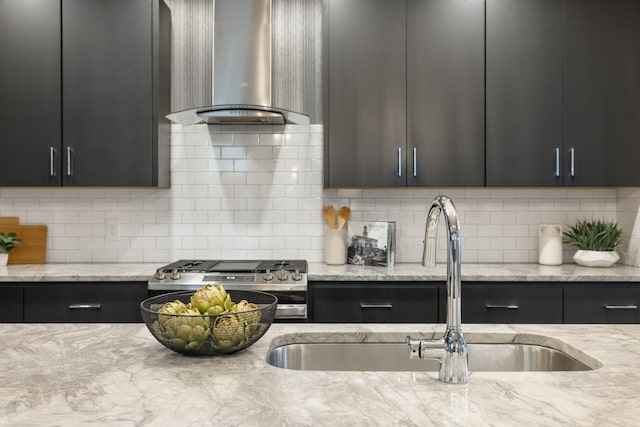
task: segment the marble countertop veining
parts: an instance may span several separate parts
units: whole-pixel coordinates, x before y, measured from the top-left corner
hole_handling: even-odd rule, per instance
[[[608,281],[631,282],[640,281],[640,268],[626,265],[617,265],[607,268],[591,268],[579,266],[575,264],[565,264],[558,266],[547,266],[536,264],[474,264],[468,263],[461,266],[462,281],[530,281],[553,282]],[[376,281],[446,281],[446,264],[437,264],[435,268],[426,268],[418,264],[407,263],[389,267],[374,267],[350,265],[332,266],[320,263],[310,263],[308,278],[311,281],[355,281],[359,280]]]
[[[187,357],[163,348],[141,324],[0,324],[3,345],[0,349],[0,425],[40,426],[87,425],[132,426],[136,425],[263,426],[441,426],[484,426],[545,425],[618,426],[637,425],[640,413],[637,401],[640,389],[640,325],[462,325],[465,333],[537,334],[551,336],[582,351],[603,364],[598,370],[577,372],[472,372],[468,385],[449,385],[438,382],[436,372],[333,372],[284,370],[267,365],[265,358],[273,340],[284,341],[302,333],[331,334],[337,342],[347,339],[346,333],[356,333],[361,340],[371,340],[374,334],[443,332],[443,325],[367,324],[274,324],[264,337],[246,351],[223,357]]]
[[[48,263],[46,264],[35,264],[11,265],[0,267],[0,282],[89,282],[94,281],[98,282],[121,281],[148,281],[158,268],[166,263]]]
[[[537,264],[476,264],[469,263],[461,265],[462,281],[522,281],[567,282],[596,281],[609,282],[640,282],[640,267],[621,265],[615,265],[609,268],[592,268],[582,267],[575,264],[564,264],[560,266],[545,266]],[[57,264],[12,265],[0,267],[0,282],[73,282],[148,281],[159,267],[166,263],[81,263]],[[429,269],[413,263],[399,264],[392,267],[375,267],[348,265],[332,266],[321,263],[309,263],[308,274],[308,281],[446,281],[446,264],[438,264],[435,268]]]

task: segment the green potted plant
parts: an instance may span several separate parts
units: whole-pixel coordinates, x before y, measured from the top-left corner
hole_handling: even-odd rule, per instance
[[[596,219],[598,220],[581,220],[566,228],[563,234],[563,238],[564,242],[578,249],[574,255],[573,260],[580,265],[592,267],[608,267],[616,263],[619,259],[618,249],[623,240],[624,234],[616,222]]]
[[[8,261],[9,252],[13,249],[15,245],[21,243],[21,240],[17,238],[16,232],[9,232],[6,236],[4,232],[0,232],[0,265],[6,265]]]

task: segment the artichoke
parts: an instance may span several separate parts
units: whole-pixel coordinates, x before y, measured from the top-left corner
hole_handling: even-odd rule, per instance
[[[191,308],[185,308],[174,315],[165,315],[163,322],[159,322],[160,330],[163,337],[167,338],[176,349],[199,350],[203,348],[204,343],[208,337],[210,332],[210,318],[206,315],[202,315],[198,310]]]
[[[246,300],[242,300],[235,305],[229,310],[238,313],[238,318],[245,323],[245,326],[248,337],[252,336],[258,329],[259,322],[261,318],[261,313],[258,309],[257,305],[253,303],[250,303]]]
[[[229,296],[222,285],[215,286],[211,284],[208,284],[197,290],[191,297],[191,306],[196,309],[202,314],[206,314],[215,315],[220,314],[228,310],[231,305],[231,300]]]
[[[183,310],[188,308],[183,302],[179,300],[174,301],[165,303],[158,311],[158,322],[162,327],[165,322],[173,317],[172,315],[177,314]]]
[[[212,342],[217,347],[224,350],[233,350],[243,345],[247,339],[247,335],[245,322],[239,318],[236,314],[225,314],[217,318],[212,329]]]

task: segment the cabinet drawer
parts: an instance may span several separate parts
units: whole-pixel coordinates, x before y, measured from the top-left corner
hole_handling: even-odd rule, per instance
[[[147,283],[111,283],[51,284],[26,286],[24,290],[24,322],[71,322],[75,323],[90,322],[114,322],[119,323],[142,322],[139,305],[147,296]]]
[[[562,323],[563,305],[562,307],[563,290],[561,286],[548,287],[533,284],[529,285],[497,284],[493,285],[468,284],[463,286],[462,293],[462,323]]]
[[[343,322],[386,323],[419,322],[436,323],[438,318],[438,291],[437,286],[432,286],[400,284],[346,284],[321,284],[313,286],[311,291],[312,311],[312,321],[319,322]]]
[[[565,288],[564,303],[565,323],[640,323],[640,286],[630,287],[604,286]]]
[[[19,285],[2,285],[0,288],[0,322],[6,323],[23,322],[23,287]]]

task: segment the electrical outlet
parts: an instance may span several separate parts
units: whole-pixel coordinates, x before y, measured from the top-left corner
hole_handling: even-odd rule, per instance
[[[120,220],[117,218],[107,218],[106,221],[106,225],[105,240],[117,241],[120,240]]]

